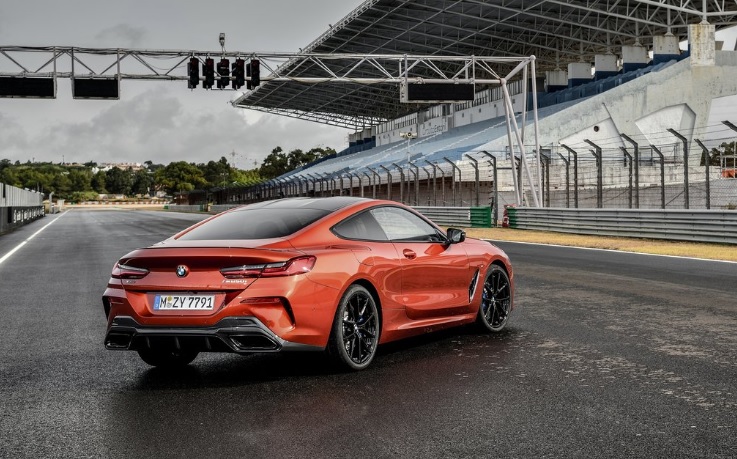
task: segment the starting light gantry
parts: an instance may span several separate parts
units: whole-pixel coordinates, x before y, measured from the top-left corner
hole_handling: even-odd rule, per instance
[[[535,207],[542,202],[541,185],[535,56],[509,57],[487,56],[456,56],[389,54],[326,54],[175,50],[147,50],[111,48],[0,46],[0,97],[41,98],[56,98],[56,79],[67,78],[72,79],[73,97],[84,99],[119,99],[120,80],[149,80],[188,81],[188,88],[195,89],[201,82],[205,89],[217,88],[238,90],[243,86],[252,91],[278,91],[278,85],[271,88],[261,86],[266,82],[295,82],[309,85],[338,84],[398,86],[400,102],[421,104],[473,101],[476,85],[499,85],[503,92],[510,150],[519,155],[520,165],[528,182]],[[536,180],[526,158],[525,131],[528,92],[532,99]],[[520,127],[506,83],[514,79],[529,81],[524,87]],[[233,106],[275,113],[271,108],[243,104],[246,93],[232,101]],[[518,202],[522,202],[524,183],[518,183],[515,161],[512,161],[512,173]],[[386,118],[358,120],[366,125],[374,125],[391,120],[389,112]],[[214,57],[220,58],[216,65]]]

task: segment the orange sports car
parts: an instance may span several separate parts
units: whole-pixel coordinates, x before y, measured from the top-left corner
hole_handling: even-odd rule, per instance
[[[110,350],[136,350],[145,363],[155,366],[189,365],[200,352],[229,352],[240,353],[314,350],[327,352],[343,367],[359,371],[370,364],[380,344],[444,328],[476,322],[492,333],[504,328],[513,307],[513,270],[506,253],[488,242],[467,238],[462,230],[451,228],[444,232],[417,212],[395,202],[348,197],[280,199],[239,207],[208,218],[155,245],[128,253],[116,263],[102,300],[108,321],[105,345]]]

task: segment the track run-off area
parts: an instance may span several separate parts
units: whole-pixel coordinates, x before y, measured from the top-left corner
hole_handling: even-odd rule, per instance
[[[505,332],[493,336],[467,326],[383,346],[369,369],[355,373],[338,372],[321,354],[271,354],[257,355],[201,354],[188,368],[173,372],[147,367],[134,352],[106,351],[103,345],[106,323],[100,299],[115,261],[132,249],[157,242],[202,219],[206,215],[143,211],[77,209],[46,217],[0,237],[0,457],[374,457],[737,457],[737,264],[720,262],[506,242],[497,243],[510,255],[515,270],[517,307]]]

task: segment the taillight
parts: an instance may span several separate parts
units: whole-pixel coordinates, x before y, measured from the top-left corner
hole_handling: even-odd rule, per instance
[[[225,278],[236,279],[266,277],[277,277],[297,275],[309,272],[313,268],[317,258],[313,256],[305,256],[291,259],[284,262],[254,265],[246,265],[220,269],[220,272]]]
[[[149,273],[149,269],[135,267],[123,264],[117,263],[116,264],[113,269],[112,274],[112,278],[123,279],[141,279]]]

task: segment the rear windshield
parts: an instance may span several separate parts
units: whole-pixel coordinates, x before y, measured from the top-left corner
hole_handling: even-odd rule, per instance
[[[295,209],[287,209],[261,208],[250,210],[246,209],[225,213],[197,227],[178,238],[180,240],[216,240],[263,239],[287,236],[305,227],[330,213],[324,210],[303,208]]]

